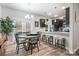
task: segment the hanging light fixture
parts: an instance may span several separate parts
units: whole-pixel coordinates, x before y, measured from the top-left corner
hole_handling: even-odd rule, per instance
[[[26,19],[30,20],[31,19],[35,16],[31,15],[31,3],[28,3],[29,10],[29,14],[26,15],[25,18]]]

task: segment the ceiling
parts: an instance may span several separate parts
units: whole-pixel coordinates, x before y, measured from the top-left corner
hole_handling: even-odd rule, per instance
[[[67,3],[0,3],[0,5],[10,8],[11,8],[23,11],[36,14],[44,16],[54,17],[55,15],[59,16],[63,16],[64,14],[64,9],[62,9],[62,7],[66,7],[64,8],[69,7],[69,4]]]

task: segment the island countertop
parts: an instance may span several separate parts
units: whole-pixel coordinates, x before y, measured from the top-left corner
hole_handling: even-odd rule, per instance
[[[64,36],[69,36],[69,32],[42,32],[42,34],[46,34],[55,35],[64,35],[62,36],[66,35]]]

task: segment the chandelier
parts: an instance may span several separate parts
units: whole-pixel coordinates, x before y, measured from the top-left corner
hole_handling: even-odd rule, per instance
[[[31,19],[35,16],[29,14],[28,13],[25,17],[25,19]]]
[[[29,10],[28,8],[29,12],[30,13],[26,15],[25,18],[26,19],[30,20],[31,19],[35,16],[31,15],[31,3],[28,3]]]

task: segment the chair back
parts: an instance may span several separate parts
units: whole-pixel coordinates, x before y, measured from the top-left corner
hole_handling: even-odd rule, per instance
[[[30,42],[33,42],[38,43],[39,39],[39,37],[37,36],[32,38],[28,41]]]
[[[25,35],[24,33],[22,34],[22,32],[17,32],[19,33],[15,33],[15,36],[16,42],[19,46],[19,44],[23,44],[25,41],[25,39],[24,38],[20,38],[19,35]]]
[[[45,39],[46,41],[46,38],[47,40],[46,35],[42,35],[42,39],[44,40]]]
[[[52,40],[53,40],[53,36],[51,36],[47,39]]]
[[[19,44],[18,35],[18,33],[15,33],[15,35],[16,43]]]
[[[29,32],[22,32],[22,34],[26,34],[27,35],[31,33]]]
[[[67,43],[66,42],[66,39],[64,38],[62,38],[63,44]]]

